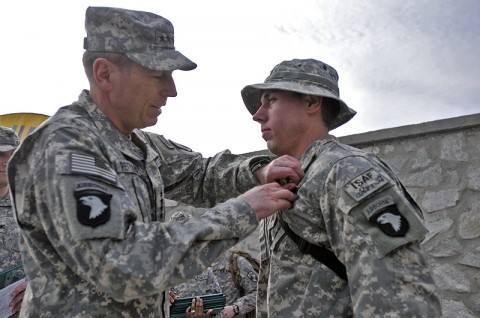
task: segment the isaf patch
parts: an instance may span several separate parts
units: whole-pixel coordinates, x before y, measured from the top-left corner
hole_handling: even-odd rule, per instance
[[[370,194],[379,189],[389,182],[383,176],[373,169],[367,171],[356,177],[345,185],[344,189],[350,197],[351,197],[357,202],[359,202]]]
[[[110,204],[112,195],[105,192],[97,188],[92,188],[86,189],[84,188],[75,192],[74,195],[76,199],[77,214],[77,218],[80,223],[86,226],[92,227],[96,227],[105,223],[111,218]]]
[[[394,237],[401,237],[405,236],[409,229],[409,224],[406,218],[401,214],[396,205],[390,197],[386,196],[375,201],[368,205],[364,210],[364,212],[367,216],[369,220],[377,225],[386,235]]]

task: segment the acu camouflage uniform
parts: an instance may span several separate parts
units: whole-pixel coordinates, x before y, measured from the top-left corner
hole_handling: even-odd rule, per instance
[[[361,317],[366,318],[441,317],[441,310],[428,262],[419,245],[426,232],[421,211],[389,167],[374,155],[340,143],[332,135],[324,135],[309,145],[300,158],[305,175],[297,188],[298,198],[290,210],[282,211],[261,222],[261,264],[259,277],[257,301],[257,318],[304,317]],[[357,113],[340,99],[337,71],[329,65],[314,59],[292,59],[276,65],[263,83],[248,85],[240,92],[244,102],[251,115],[255,114],[261,105],[261,95],[266,90],[281,90],[322,97],[321,107],[337,107],[322,110],[322,118],[329,131],[343,125]],[[333,271],[309,254],[303,254],[281,225],[280,218],[287,223],[292,231],[310,244],[323,246],[333,252],[346,268],[348,282],[342,279]]]
[[[7,195],[0,199],[0,235],[1,239],[0,256],[0,271],[12,266],[22,263],[19,242],[19,232],[18,225],[15,219],[11,202],[10,196],[7,192]],[[25,275],[23,269],[17,269],[15,276],[20,277],[24,277]],[[19,312],[9,317],[19,317]]]
[[[21,257],[19,243],[19,231],[17,223],[14,216],[10,195],[8,192],[4,197],[0,198],[0,244],[1,242],[0,251],[0,271],[7,269],[9,267],[17,265],[22,262]],[[5,153],[12,151],[17,148],[20,142],[18,136],[14,130],[8,127],[0,126],[0,152]],[[7,162],[2,160],[2,165]],[[1,172],[6,174],[6,171]]]
[[[7,195],[0,199],[0,235],[1,239],[0,256],[0,271],[12,266],[16,265],[22,262],[21,257],[19,243],[19,230],[14,216],[10,196],[8,192]]]
[[[173,288],[174,293],[181,297],[188,297],[219,293],[223,293],[226,299],[226,305],[237,305],[239,310],[237,317],[244,318],[246,313],[251,313],[254,317],[254,311],[256,304],[256,297],[258,277],[257,269],[243,256],[238,252],[229,250],[222,254],[218,260],[217,260],[201,274]],[[179,221],[191,218],[193,216],[180,211],[175,213],[171,217],[171,221]],[[214,317],[223,317],[223,313],[219,313]]]
[[[13,211],[10,194],[8,193],[2,198],[0,198],[0,271],[6,270],[10,267],[20,265],[22,264],[19,242],[19,229]],[[13,129],[4,126],[0,126],[0,153],[12,151],[17,148],[20,142],[19,137]],[[4,282],[5,284],[9,284],[26,276],[22,267],[21,267],[9,272],[8,278]],[[9,316],[13,318],[19,316],[19,313],[14,313],[16,314]],[[1,172],[6,174],[6,171]]]
[[[12,158],[8,173],[22,237],[21,244],[25,268],[29,282],[22,308],[21,317],[168,317],[169,299],[167,293],[161,293],[206,269],[219,255],[255,230],[258,225],[256,214],[246,202],[233,198],[216,206],[201,216],[184,222],[164,222],[164,198],[198,206],[210,206],[242,193],[258,184],[249,169],[253,159],[235,156],[226,151],[206,160],[199,154],[157,135],[135,130],[130,139],[119,133],[112,123],[91,100],[87,91],[83,91],[78,102],[62,108],[26,138]]]
[[[391,170],[377,156],[337,142],[336,138],[330,135],[313,143],[300,159],[306,175],[298,186],[298,199],[291,210],[283,211],[262,221],[261,243],[262,261],[259,278],[257,310],[257,317],[266,318],[295,317],[361,317],[365,318],[380,317],[441,317],[441,311],[428,261],[419,244],[426,232],[421,212]],[[323,245],[331,249],[347,269],[348,282],[343,280],[332,271],[310,255],[301,253],[296,245],[285,233],[278,221],[278,217],[283,218],[294,232],[312,244]]]
[[[238,254],[227,251],[222,256],[212,267],[214,272],[222,287],[222,290],[226,297],[226,305],[237,305],[239,309],[239,315],[235,316],[243,318],[248,313],[255,310],[256,304],[257,287],[258,279],[258,274],[249,261],[244,257]],[[238,286],[235,280],[235,270],[239,271],[238,275],[239,279]],[[236,269],[232,264],[235,264]]]
[[[222,293],[222,289],[215,274],[210,266],[206,270],[185,282],[173,288],[172,289],[177,296],[182,297],[191,297],[212,294]]]

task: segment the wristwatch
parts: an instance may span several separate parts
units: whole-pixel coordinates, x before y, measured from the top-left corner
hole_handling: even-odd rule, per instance
[[[235,305],[233,305],[234,316],[238,316],[239,314],[239,309],[238,305],[233,304]]]
[[[263,166],[266,165],[271,162],[271,159],[267,157],[264,156],[262,157],[252,159],[250,163],[250,167],[252,174],[254,173]]]

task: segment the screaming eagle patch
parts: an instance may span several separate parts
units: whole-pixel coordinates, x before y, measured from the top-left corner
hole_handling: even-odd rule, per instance
[[[84,189],[79,191],[76,191],[74,195],[76,199],[77,214],[77,218],[80,223],[86,226],[96,227],[105,223],[109,220],[111,215],[110,208],[110,203],[112,195],[104,192],[97,189]]]
[[[378,199],[372,202],[365,207],[364,212],[367,217],[370,221],[374,223],[387,235],[394,237],[401,237],[405,236],[408,231],[410,227],[408,221],[399,211],[393,199],[389,196],[385,196]]]

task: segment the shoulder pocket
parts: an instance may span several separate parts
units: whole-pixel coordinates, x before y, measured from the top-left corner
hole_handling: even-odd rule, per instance
[[[395,249],[409,243],[422,240],[426,233],[426,229],[416,209],[405,196],[401,194],[395,186],[391,186],[372,197],[366,200],[356,207],[351,213],[358,222],[358,225],[369,234],[373,242],[377,247],[381,257],[386,255]]]

